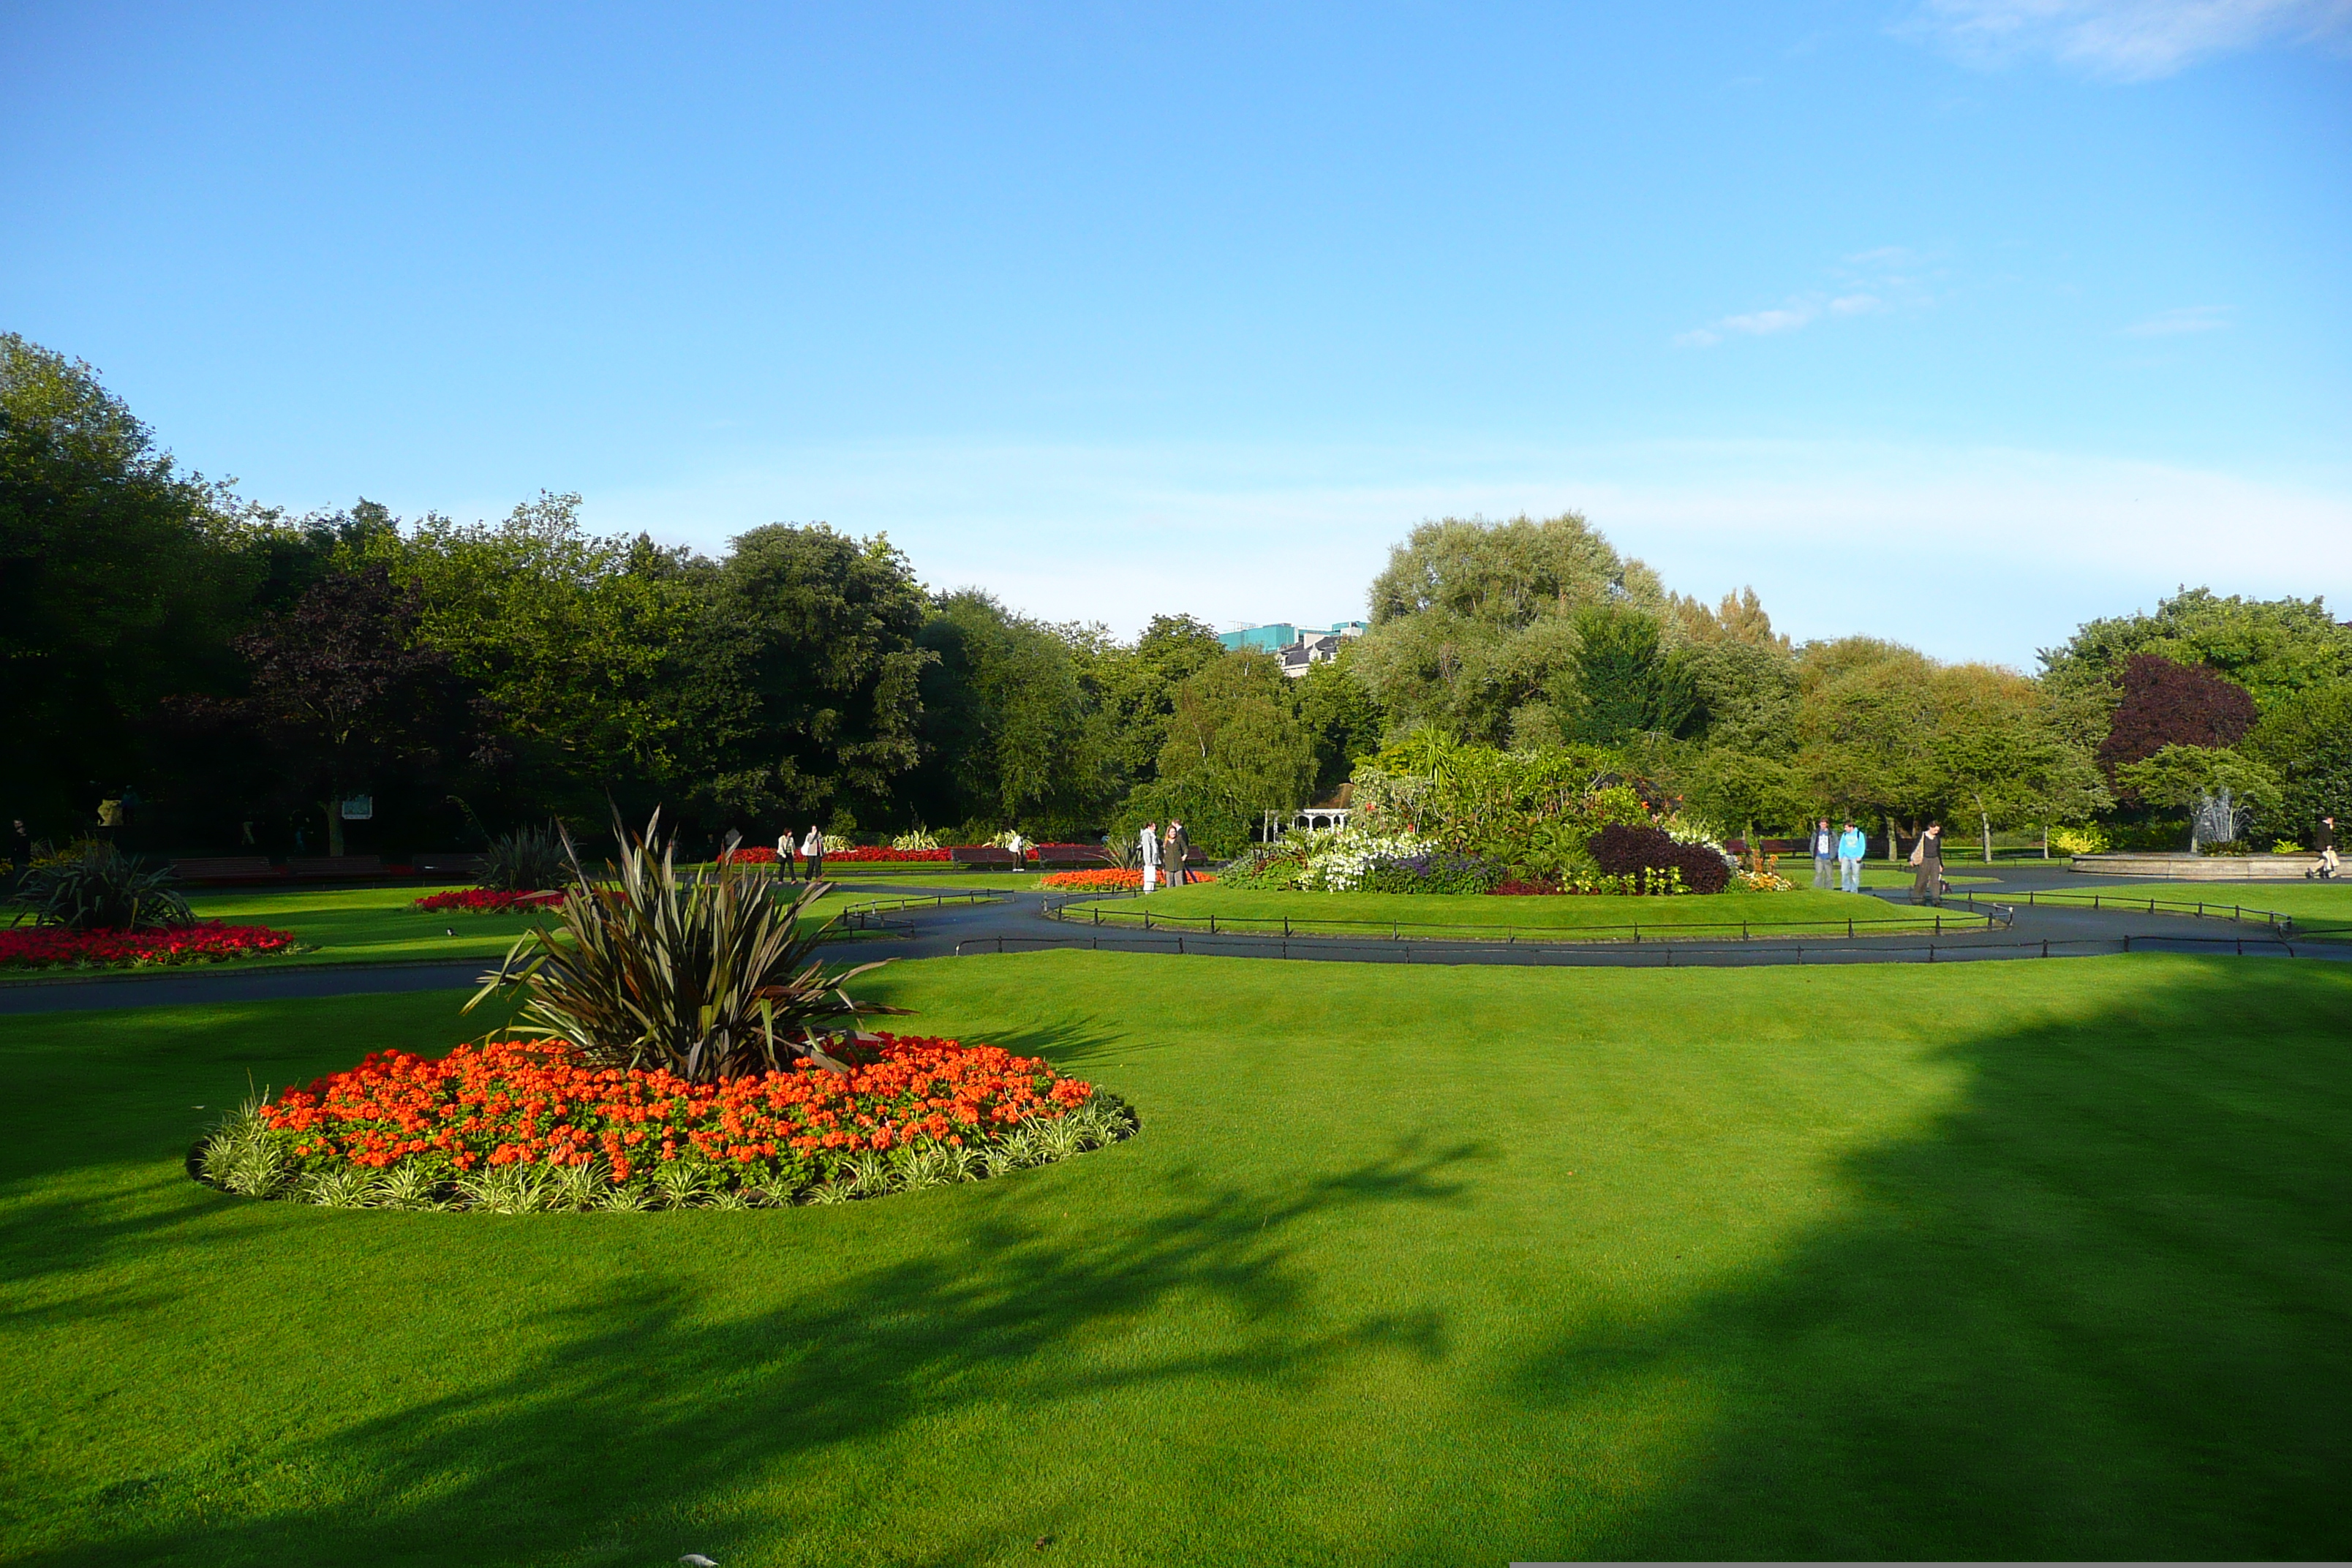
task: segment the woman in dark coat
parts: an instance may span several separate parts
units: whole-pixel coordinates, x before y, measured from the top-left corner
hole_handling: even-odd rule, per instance
[[[1930,823],[1916,846],[1911,858],[1916,869],[1913,902],[1933,905],[1939,903],[1943,890],[1940,823]]]

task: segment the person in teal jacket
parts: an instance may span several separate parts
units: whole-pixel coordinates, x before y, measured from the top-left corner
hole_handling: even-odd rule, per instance
[[[1852,820],[1846,820],[1837,842],[1837,853],[1840,868],[1840,887],[1842,891],[1857,893],[1861,891],[1860,873],[1862,860],[1866,857],[1867,839]]]

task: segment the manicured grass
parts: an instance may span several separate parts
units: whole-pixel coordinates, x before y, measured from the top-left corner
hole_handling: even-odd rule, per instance
[[[0,1559],[19,1563],[649,1564],[700,1551],[722,1563],[1462,1563],[1563,1557],[2345,1557],[2352,1549],[2341,1479],[2352,1466],[2352,973],[2329,963],[2160,957],[1873,969],[1664,972],[1419,969],[1059,952],[894,965],[876,992],[922,1011],[908,1026],[1035,1050],[1133,1099],[1144,1128],[1130,1142],[1038,1172],[859,1205],[771,1212],[515,1217],[331,1211],[221,1197],[186,1181],[180,1160],[212,1112],[255,1080],[282,1085],[388,1045],[432,1047],[479,1028],[450,994],[0,1020],[12,1091],[0,1107]]]
[[[1759,935],[1843,934],[1849,919],[1878,934],[1932,927],[1937,913],[1862,896],[1815,890],[1650,898],[1614,895],[1508,896],[1257,891],[1211,885],[1162,889],[1144,898],[1107,900],[1098,905],[1102,922],[1136,923],[1148,911],[1154,920],[1203,927],[1213,914],[1220,930],[1288,930],[1295,932],[1388,935],[1392,930],[1421,936],[1511,934],[1617,940],[1671,927],[1710,928],[1694,933],[1738,937],[1743,921]],[[1098,918],[1085,905],[1073,905],[1073,917],[1088,921]],[[1957,910],[1946,911],[1946,923],[1967,922],[1974,917]]]
[[[2231,882],[2225,883],[2147,880],[2125,884],[2068,885],[2035,895],[2039,900],[2065,904],[2086,903],[2094,896],[2130,908],[2136,900],[2142,910],[2153,900],[2159,912],[2170,909],[2190,913],[2201,903],[2209,911],[2224,912],[2234,907],[2289,915],[2305,935],[2352,935],[2352,879],[2328,881]]]
[[[544,918],[537,913],[478,914],[460,910],[420,911],[412,907],[415,900],[444,889],[379,887],[341,889],[293,889],[196,894],[190,901],[199,918],[263,925],[294,932],[316,951],[289,957],[252,959],[203,968],[248,968],[502,956],[518,937]],[[828,918],[845,906],[891,897],[891,889],[845,889],[818,901],[814,917]]]
[[[919,886],[927,889],[953,890],[1034,890],[1040,887],[1040,872],[967,872],[947,868],[931,867],[929,877],[908,874],[925,868],[894,870],[866,867],[844,867],[838,874],[828,873],[828,879],[846,887],[861,887],[875,893],[886,893],[899,886]]]

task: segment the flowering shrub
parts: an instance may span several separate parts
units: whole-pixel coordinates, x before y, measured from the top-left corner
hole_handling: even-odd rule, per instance
[[[445,891],[415,900],[412,907],[427,911],[462,910],[468,912],[500,912],[519,909],[552,907],[562,903],[563,894],[551,891],[519,892],[477,888]]]
[[[888,1173],[928,1168],[962,1180],[1077,1152],[1131,1131],[1133,1120],[1117,1101],[1045,1063],[989,1046],[880,1034],[840,1051],[845,1075],[802,1060],[789,1069],[698,1085],[663,1070],[594,1067],[564,1041],[464,1045],[438,1060],[390,1050],[255,1107],[223,1126],[202,1153],[206,1177],[235,1191],[358,1202],[361,1191],[489,1207],[484,1183],[508,1166],[532,1182],[561,1176],[600,1206],[642,1207],[665,1195],[677,1203],[757,1193],[768,1201],[860,1195],[889,1186]]]
[[[1476,857],[1439,850],[1427,850],[1410,855],[1373,859],[1359,883],[1360,890],[1380,892],[1451,894],[1475,894],[1491,891],[1504,881],[1508,868],[1498,862]]]
[[[1344,891],[1360,889],[1375,863],[1416,856],[1431,848],[1413,835],[1376,836],[1349,828],[1308,837],[1324,841],[1308,846],[1306,867],[1297,877],[1295,886],[1310,890]]]
[[[2049,842],[2053,849],[2067,855],[2087,855],[2102,853],[2111,847],[2108,835],[2096,825],[2083,826],[2054,826],[2049,829]]]
[[[1641,892],[1684,892],[1709,894],[1724,891],[1729,884],[1732,866],[1726,857],[1703,843],[1680,842],[1660,828],[1612,825],[1593,835],[1590,850],[1604,876],[1633,879]]]
[[[1048,873],[1041,879],[1042,886],[1052,889],[1094,890],[1140,889],[1142,883],[1141,869],[1106,868]],[[1190,874],[1194,883],[1213,883],[1219,879],[1215,875],[1194,871]]]
[[[181,965],[301,951],[301,944],[293,933],[256,926],[230,926],[215,921],[143,931],[98,930],[78,931],[59,927],[0,929],[0,968],[103,967]]]
[[[1788,891],[1796,889],[1796,883],[1773,869],[1759,871],[1743,869],[1733,873],[1733,882],[1742,890],[1761,892]]]
[[[847,863],[899,862],[945,862],[950,859],[950,851],[945,848],[908,849],[877,847],[856,847],[836,852],[827,849],[827,859]]]

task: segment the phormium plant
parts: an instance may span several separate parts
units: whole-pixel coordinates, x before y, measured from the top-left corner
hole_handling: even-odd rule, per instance
[[[707,1083],[782,1068],[803,1058],[844,1071],[824,1047],[827,1037],[856,1031],[860,1016],[907,1011],[852,999],[845,983],[881,965],[868,963],[828,976],[815,952],[825,927],[803,930],[803,917],[832,884],[809,883],[787,901],[776,869],[724,858],[709,871],[682,876],[675,864],[675,838],[661,836],[657,810],[643,836],[634,837],[615,824],[621,856],[603,886],[591,881],[566,834],[567,886],[548,926],[524,934],[467,1005],[468,1011],[501,986],[528,980],[532,989],[516,1033],[570,1041],[597,1065],[666,1069],[690,1082]]]
[[[61,927],[77,931],[159,930],[189,925],[194,918],[186,901],[173,887],[168,868],[152,867],[137,858],[124,856],[110,844],[94,843],[73,858],[39,861],[26,872],[15,895],[21,921],[27,914],[38,924]]]

